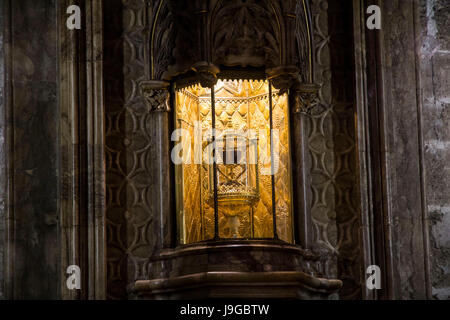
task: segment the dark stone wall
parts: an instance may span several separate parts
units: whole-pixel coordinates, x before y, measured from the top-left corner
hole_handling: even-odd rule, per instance
[[[378,240],[378,248],[385,247],[386,265],[381,268],[390,275],[386,287],[389,293],[388,298],[397,299],[426,299],[428,282],[427,277],[427,247],[425,233],[426,229],[423,197],[421,149],[420,128],[421,116],[419,112],[418,93],[417,57],[416,53],[417,43],[414,30],[417,23],[415,16],[417,2],[408,0],[397,0],[393,1],[381,1],[381,8],[383,23],[380,35],[382,53],[381,64],[377,66],[382,73],[381,82],[382,95],[380,95],[382,106],[381,149],[385,180],[383,182],[385,195],[383,200],[386,214],[384,223],[387,240],[384,244]]]
[[[3,1],[10,9],[10,23],[6,28],[10,38],[4,40],[13,63],[5,66],[7,91],[6,100],[7,124],[9,132],[7,143],[11,151],[8,155],[8,170],[13,187],[8,196],[8,203],[14,223],[11,232],[11,237],[7,240],[12,249],[13,269],[11,277],[7,279],[8,298],[21,299],[55,299],[59,297],[60,278],[59,263],[60,256],[58,226],[58,117],[57,30],[56,0],[37,1],[29,0]]]
[[[6,189],[5,170],[5,147],[4,143],[5,139],[5,124],[4,101],[4,45],[3,47],[4,39],[3,32],[0,32],[0,300],[4,298],[4,248],[5,226],[5,193]],[[0,28],[3,29],[4,23],[4,6],[0,2]]]
[[[420,31],[421,45],[419,49],[420,59],[420,70],[423,124],[422,125],[424,149],[425,184],[429,222],[430,254],[431,269],[432,297],[438,299],[450,299],[450,147],[450,2],[446,0],[420,0],[419,12],[420,18]]]

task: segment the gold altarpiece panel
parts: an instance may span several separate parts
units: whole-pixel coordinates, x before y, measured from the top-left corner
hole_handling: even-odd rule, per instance
[[[215,204],[218,208],[218,234],[220,239],[274,239],[273,216],[276,215],[276,225],[278,238],[289,243],[293,243],[293,228],[292,187],[288,98],[288,94],[281,94],[273,87],[269,88],[269,82],[261,80],[219,80],[214,88],[215,121],[212,116],[213,107],[211,90],[198,84],[176,90],[175,109],[175,128],[180,129],[173,139],[176,145],[173,155],[182,159],[182,163],[176,162],[176,207],[179,244],[189,244],[213,239],[215,235]],[[210,160],[212,143],[213,121],[215,126],[215,148],[217,181],[215,185],[212,178],[214,169]],[[214,202],[213,191],[217,187],[218,201]],[[273,147],[271,150],[271,115]],[[230,131],[234,135],[229,145]],[[244,142],[240,143],[234,137],[239,137]],[[272,115],[269,114],[272,103]],[[222,142],[222,149],[217,146]]]

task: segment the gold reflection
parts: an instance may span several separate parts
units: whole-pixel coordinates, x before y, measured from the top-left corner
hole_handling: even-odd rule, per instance
[[[255,80],[219,80],[214,89],[215,97],[217,141],[225,143],[229,131],[243,139],[238,144],[238,137],[233,141],[231,149],[224,145],[225,153],[217,152],[217,183],[219,222],[219,238],[273,238],[272,186],[270,148],[270,106],[268,82]],[[211,91],[198,85],[176,90],[176,128],[185,130],[179,142],[183,147],[183,164],[176,166],[177,212],[180,243],[191,243],[214,238],[214,207],[212,171],[212,165],[208,164],[209,158],[208,146],[210,146],[212,124]],[[280,239],[289,242],[293,242],[292,229],[292,211],[289,142],[288,95],[279,95],[273,88],[273,129],[278,129],[279,143],[276,149],[279,156],[276,162],[278,170],[275,175],[275,200],[277,223],[277,232]],[[225,160],[230,157],[243,160],[230,164]],[[196,150],[200,150],[201,155],[196,154]]]

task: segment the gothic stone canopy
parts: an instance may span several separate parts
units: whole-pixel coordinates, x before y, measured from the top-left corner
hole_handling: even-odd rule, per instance
[[[227,69],[262,70],[278,89],[300,88],[302,84],[313,83],[312,44],[311,25],[308,0],[196,0],[190,1],[162,0],[148,2],[148,16],[149,22],[147,54],[148,59],[147,76],[149,80],[171,80],[180,75],[192,74],[204,84],[209,85],[214,84],[219,73]]]

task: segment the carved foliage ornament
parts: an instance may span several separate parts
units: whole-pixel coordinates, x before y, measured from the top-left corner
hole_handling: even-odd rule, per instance
[[[174,18],[168,5],[168,1],[161,1],[158,4],[154,6],[152,13],[155,15],[153,20],[152,33],[153,38],[151,41],[151,77],[154,79],[162,79],[170,65],[174,64],[175,60],[173,56],[173,51],[175,40],[175,33]]]
[[[297,2],[295,10],[296,21],[295,28],[295,35],[298,55],[296,63],[299,66],[300,72],[301,81],[305,83],[313,83],[313,63],[312,54],[313,50],[312,45],[312,33],[311,22],[309,14],[309,5],[307,0],[301,0]]]
[[[318,93],[320,86],[313,84],[301,84],[295,89],[294,100],[293,113],[297,113],[310,114],[313,108],[319,104],[319,100]]]
[[[170,111],[170,94],[168,89],[168,85],[166,82],[154,81],[145,81],[140,84],[140,89],[141,95],[144,99],[149,111]]]
[[[273,67],[281,64],[280,47],[281,31],[276,14],[271,8],[270,4],[266,1],[248,0],[230,0],[228,1],[221,1],[219,6],[216,10],[217,13],[212,17],[213,24],[212,33],[213,62],[217,65],[227,65],[232,66],[239,65],[244,67],[249,66],[260,66]]]
[[[147,0],[148,9],[148,32],[150,67],[149,78],[154,79],[169,80],[178,75],[190,71],[195,64],[201,61],[218,66],[237,67],[262,67],[270,69],[286,66],[294,66],[299,70],[298,81],[304,83],[313,83],[312,60],[313,45],[309,9],[309,0],[205,0],[187,1],[165,0]]]
[[[148,79],[159,79],[169,81],[179,75],[194,71],[204,87],[214,85],[219,69],[215,67],[263,67],[274,85],[282,93],[300,84],[313,84],[313,64],[312,57],[313,47],[309,0],[238,0],[184,1],[166,0],[152,1],[148,0],[149,33],[150,37],[149,55],[151,68]],[[301,102],[298,107],[305,112],[314,102],[313,95],[307,89],[304,93],[300,90]],[[154,98],[155,93],[147,93],[146,100]]]

